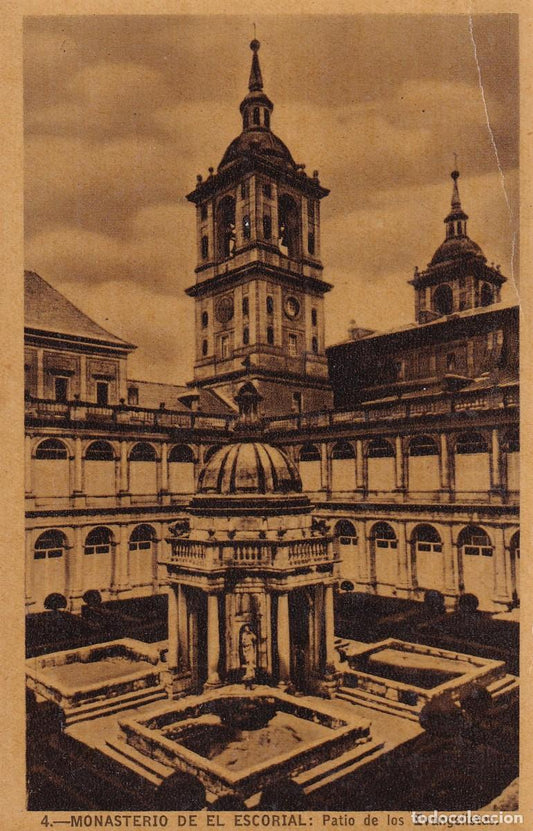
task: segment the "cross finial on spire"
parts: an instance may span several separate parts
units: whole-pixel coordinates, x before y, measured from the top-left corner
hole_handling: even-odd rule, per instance
[[[454,154],[454,169],[457,170],[458,164],[458,156],[457,152],[454,151],[453,156]]]

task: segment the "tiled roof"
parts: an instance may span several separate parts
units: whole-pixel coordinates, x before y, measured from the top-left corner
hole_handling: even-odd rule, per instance
[[[235,412],[214,391],[203,389],[195,389],[185,386],[138,380],[128,379],[128,387],[134,387],[138,389],[138,403],[140,407],[152,408],[156,409],[164,402],[166,409],[190,411],[191,407],[182,400],[198,394],[198,409],[204,413],[215,414],[230,414]]]
[[[104,329],[79,309],[35,272],[25,270],[25,326],[31,329],[95,341],[99,341],[129,349],[136,348]]]

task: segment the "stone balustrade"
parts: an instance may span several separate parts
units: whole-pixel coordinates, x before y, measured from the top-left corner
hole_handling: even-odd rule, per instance
[[[184,538],[176,539],[170,538],[171,553],[167,562],[193,566],[208,569],[226,566],[245,566],[249,568],[260,568],[265,567],[284,568],[330,562],[335,556],[329,544],[330,538],[282,541],[264,540],[237,540],[201,541]]]

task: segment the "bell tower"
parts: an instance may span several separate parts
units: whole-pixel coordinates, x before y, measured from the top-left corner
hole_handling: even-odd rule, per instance
[[[450,210],[444,220],[446,228],[445,241],[438,247],[425,271],[416,270],[410,283],[415,287],[415,313],[417,322],[422,324],[444,316],[483,306],[487,306],[500,302],[501,286],[507,280],[500,271],[500,267],[489,266],[481,249],[467,234],[467,225],[468,215],[463,211],[458,188],[459,171],[455,168],[450,174],[453,181],[451,205]]]
[[[212,389],[231,403],[244,383],[252,383],[262,398],[262,412],[267,415],[325,408],[332,404],[324,345],[324,295],[332,286],[322,279],[323,267],[320,260],[320,200],[330,192],[319,183],[318,170],[308,177],[303,164],[296,164],[288,148],[271,130],[272,103],[264,91],[258,54],[260,43],[255,39],[249,44],[253,54],[247,94],[241,103],[242,131],[229,145],[217,169],[210,168],[206,179],[198,175],[196,187],[186,198],[196,206],[197,242],[196,284],[186,291],[195,298],[196,352],[194,385]]]

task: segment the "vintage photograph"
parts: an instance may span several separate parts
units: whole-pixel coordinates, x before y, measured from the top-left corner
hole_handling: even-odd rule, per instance
[[[518,783],[520,550],[519,499],[519,16],[503,14],[66,15],[27,16],[23,26],[25,187],[25,631],[27,811],[99,817],[104,812],[479,812],[511,824],[520,808]]]

